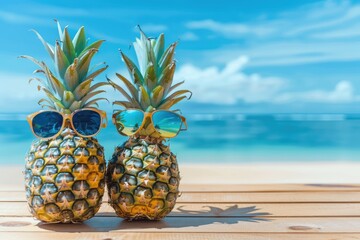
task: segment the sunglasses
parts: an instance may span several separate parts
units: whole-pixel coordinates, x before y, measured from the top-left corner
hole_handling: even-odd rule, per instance
[[[145,123],[147,118],[150,118],[153,126],[160,136],[166,138],[172,138],[178,135],[179,131],[187,130],[187,126],[186,119],[182,116],[176,113],[170,111],[164,110],[158,110],[151,112],[145,112],[141,110],[134,109],[119,111],[113,114],[112,118],[113,122],[117,129],[119,133],[125,136],[130,136],[134,135],[140,131]],[[185,126],[185,129],[182,129],[183,122]]]
[[[35,136],[46,140],[57,137],[62,131],[66,125],[68,119],[69,123],[70,121],[71,126],[75,133],[83,137],[90,137],[96,135],[100,131],[101,127],[106,127],[106,112],[96,109],[89,108],[85,108],[74,111],[70,114],[66,114],[56,111],[50,110],[40,111],[29,115],[27,119],[32,131]]]

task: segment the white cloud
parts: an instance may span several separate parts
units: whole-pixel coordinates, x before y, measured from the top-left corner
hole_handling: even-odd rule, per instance
[[[347,41],[344,43],[336,41],[314,42],[303,42],[298,40],[294,41],[283,41],[271,42],[246,49],[247,48],[241,49],[235,46],[228,46],[223,48],[205,51],[201,53],[203,58],[212,61],[212,63],[226,63],[230,59],[234,58],[240,54],[244,54],[248,56],[252,59],[251,66],[263,66],[286,65],[335,61],[349,61],[360,60],[360,51],[353,51],[360,47],[360,40],[354,39]]]
[[[28,112],[32,111],[37,108],[40,108],[37,103],[40,99],[44,96],[42,92],[37,91],[37,85],[35,81],[29,84],[28,81],[32,76],[12,73],[0,72],[0,80],[4,86],[0,88],[0,106],[1,112]]]
[[[347,103],[352,102],[359,101],[360,97],[355,95],[353,87],[350,82],[346,81],[341,81],[336,84],[334,89],[330,91],[318,90],[314,90],[302,92],[284,93],[277,96],[273,101],[279,103],[300,102],[308,102],[331,103]]]
[[[305,5],[294,10],[279,13],[270,18],[266,16],[261,18],[255,18],[242,22],[220,22],[213,19],[207,19],[200,21],[190,21],[185,25],[196,34],[198,34],[197,29],[204,29],[217,37],[222,36],[229,39],[234,39],[233,41],[217,48],[207,50],[199,53],[203,59],[210,60],[214,63],[226,63],[227,60],[240,55],[248,55],[252,60],[251,65],[261,66],[282,65],[337,61],[347,61],[360,60],[360,51],[353,51],[360,47],[360,39],[357,38],[360,34],[360,4],[356,4],[348,1],[323,1]],[[237,42],[237,39],[241,39],[244,44]],[[209,37],[205,35],[199,35],[205,38]]]
[[[237,101],[254,102],[270,101],[275,95],[279,91],[286,85],[282,79],[273,77],[263,77],[258,74],[252,74],[248,75],[243,72],[243,68],[248,61],[247,57],[242,56],[229,62],[225,67],[221,69],[215,66],[200,68],[190,64],[183,65],[177,70],[175,79],[178,81],[185,80],[183,88],[190,89],[193,93],[193,100],[198,102],[222,104],[235,104]]]
[[[27,24],[46,24],[44,20],[40,18],[26,15],[24,14],[17,14],[12,12],[4,11],[0,11],[0,19],[8,23],[22,24],[26,23]]]
[[[190,29],[205,29],[210,30],[214,32],[219,33],[227,37],[237,37],[242,36],[246,34],[252,34],[260,36],[271,34],[273,30],[267,27],[263,26],[250,26],[245,24],[239,23],[223,23],[219,22],[209,19],[206,20],[196,21],[191,21],[186,24],[186,27]]]
[[[247,35],[254,36],[261,38],[270,36],[281,37],[286,37],[303,36],[309,33],[316,33],[330,29],[347,27],[360,19],[360,5],[353,5],[348,1],[324,1],[305,5],[295,10],[280,13],[272,19],[265,17],[258,19],[250,19],[250,21],[238,22],[220,22],[213,19],[208,19],[197,21],[189,21],[185,26],[190,29],[205,29],[222,35],[229,38],[242,38]]]
[[[347,25],[349,26],[338,28],[340,29],[329,30],[324,32],[314,33],[312,35],[313,38],[316,38],[325,40],[334,39],[347,38],[351,38],[356,37],[357,39],[360,35],[360,21],[359,23],[351,24]]]
[[[194,41],[199,39],[199,38],[195,33],[191,32],[185,32],[184,34],[180,36],[180,39],[184,41]]]
[[[305,20],[305,24],[300,24],[292,30],[287,33],[290,35],[297,35],[302,34],[308,32],[314,32],[321,31],[333,28],[343,27],[353,23],[354,21],[358,21],[360,18],[360,5],[353,5],[347,1],[324,1],[324,2],[308,5],[304,10],[299,12],[298,14],[302,14],[303,19]]]
[[[51,16],[74,16],[78,17],[83,16],[89,16],[90,14],[87,10],[79,8],[69,7],[64,7],[52,5],[41,4],[37,4],[32,2],[31,4],[25,4],[24,3],[23,8],[34,15]]]
[[[103,32],[100,32],[92,30],[92,31],[88,33],[90,34],[96,39],[101,39],[106,40],[106,42],[114,43],[115,44],[119,44],[130,45],[131,42],[125,39],[120,38]]]
[[[167,30],[167,26],[166,25],[158,24],[141,24],[140,26],[142,30],[144,30],[146,32],[153,33],[157,33],[162,32]],[[137,32],[138,32],[137,28],[136,31]]]
[[[338,82],[333,90],[324,90],[318,89],[306,91],[291,92],[287,92],[288,80],[275,77],[265,77],[258,74],[245,74],[243,70],[248,61],[248,57],[242,56],[231,61],[222,69],[215,66],[200,68],[191,64],[187,64],[183,65],[177,70],[175,80],[177,81],[185,80],[183,89],[190,89],[193,93],[193,101],[197,102],[217,104],[234,104],[240,101],[248,103],[254,103],[263,102],[280,104],[296,102],[305,103],[351,103],[360,101],[360,96],[355,94],[355,90],[349,81],[342,81]]]

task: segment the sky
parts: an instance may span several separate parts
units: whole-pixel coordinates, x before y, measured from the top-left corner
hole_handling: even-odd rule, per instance
[[[95,58],[93,63],[106,61],[110,66],[106,74],[114,80],[115,72],[125,73],[125,69],[119,53],[119,49],[134,58],[134,50],[130,45],[139,34],[137,24],[150,36],[155,37],[164,32],[167,44],[179,40],[176,52],[177,70],[175,74],[175,82],[185,80],[184,86],[193,92],[192,100],[181,103],[179,107],[188,112],[211,113],[229,112],[236,113],[360,113],[360,3],[355,1],[306,1],[277,0],[227,1],[204,1],[184,0],[172,5],[167,1],[56,1],[52,0],[42,1],[21,1],[13,0],[2,4],[0,12],[0,80],[3,86],[0,90],[0,113],[28,113],[40,109],[36,102],[43,96],[36,89],[36,84],[28,84],[28,80],[36,68],[30,61],[17,58],[21,55],[30,55],[51,64],[51,60],[31,29],[36,29],[48,42],[53,43],[58,39],[56,25],[53,19],[58,19],[63,26],[69,25],[70,34],[74,35],[79,27],[84,25],[91,42],[102,38],[106,40]],[[120,95],[109,89],[107,95],[110,101],[121,99]],[[111,110],[111,105],[103,103],[102,108]],[[96,81],[105,81],[105,75],[101,75]]]

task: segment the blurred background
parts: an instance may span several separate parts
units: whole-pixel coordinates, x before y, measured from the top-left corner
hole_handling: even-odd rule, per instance
[[[40,109],[36,102],[44,95],[36,90],[37,84],[27,84],[37,66],[29,61],[16,58],[20,55],[31,55],[50,64],[50,58],[31,29],[35,29],[51,44],[58,39],[54,17],[64,26],[68,24],[72,37],[80,26],[84,25],[91,42],[101,38],[106,40],[94,60],[100,62],[106,61],[109,65],[107,76],[116,81],[115,72],[125,73],[125,67],[120,58],[119,49],[135,58],[131,44],[139,34],[137,24],[152,38],[164,32],[167,44],[179,40],[176,55],[178,64],[175,81],[186,80],[184,86],[193,91],[193,98],[178,105],[189,124],[189,130],[169,142],[182,163],[194,163],[305,162],[332,161],[360,161],[360,4],[353,1],[289,1],[280,0],[274,1],[255,0],[249,1],[196,1],[184,0],[176,4],[168,1],[101,1],[19,1],[3,1],[0,13],[0,81],[0,150],[2,154],[0,164],[23,164],[25,154],[34,138],[25,119],[26,115]],[[126,138],[119,136],[109,120],[109,126],[97,136],[106,149],[106,157],[109,158],[115,146],[122,143]],[[111,102],[122,97],[109,88],[106,93]],[[111,116],[112,108],[111,104],[104,103],[100,106]],[[99,77],[96,81],[105,81],[105,74]]]

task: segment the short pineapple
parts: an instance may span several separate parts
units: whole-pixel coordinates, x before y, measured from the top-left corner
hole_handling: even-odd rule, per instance
[[[72,222],[80,222],[91,218],[99,210],[105,186],[105,165],[103,148],[95,138],[84,138],[75,134],[69,123],[56,139],[46,140],[35,140],[26,156],[25,173],[25,181],[26,197],[30,210],[34,217],[45,222],[61,222],[65,223]],[[66,26],[63,31],[58,22],[58,28],[61,41],[57,41],[54,47],[49,44],[35,31],[38,37],[44,45],[54,62],[56,74],[52,72],[46,64],[28,56],[21,56],[31,60],[41,68],[37,72],[45,74],[45,79],[33,78],[41,83],[37,90],[43,90],[49,99],[40,99],[39,104],[44,107],[66,113],[70,113],[78,109],[97,106],[97,101],[102,98],[92,98],[102,92],[98,88],[108,83],[100,83],[92,84],[95,77],[104,71],[107,67],[106,65],[90,73],[89,68],[92,57],[98,50],[103,41],[100,40],[88,45],[83,26],[79,29],[75,37],[71,40]]]
[[[141,131],[116,148],[108,164],[106,179],[109,197],[109,202],[119,216],[129,220],[143,219],[158,220],[170,213],[174,206],[179,193],[179,186],[180,176],[176,156],[170,151],[170,147],[165,145],[165,141],[152,127],[148,120]],[[140,109],[146,112],[151,112],[157,109],[169,109],[178,102],[186,98],[185,94],[191,92],[187,90],[181,90],[171,93],[176,88],[184,82],[172,85],[176,64],[173,59],[176,43],[171,44],[168,48],[164,50],[164,35],[162,34],[156,39],[150,39],[141,31],[141,36],[134,44],[140,69],[125,55],[121,53],[123,59],[132,78],[132,83],[122,75],[117,74],[118,77],[127,88],[130,94],[109,79],[109,83],[126,97],[127,101],[115,101],[114,105],[119,105],[126,109]]]

